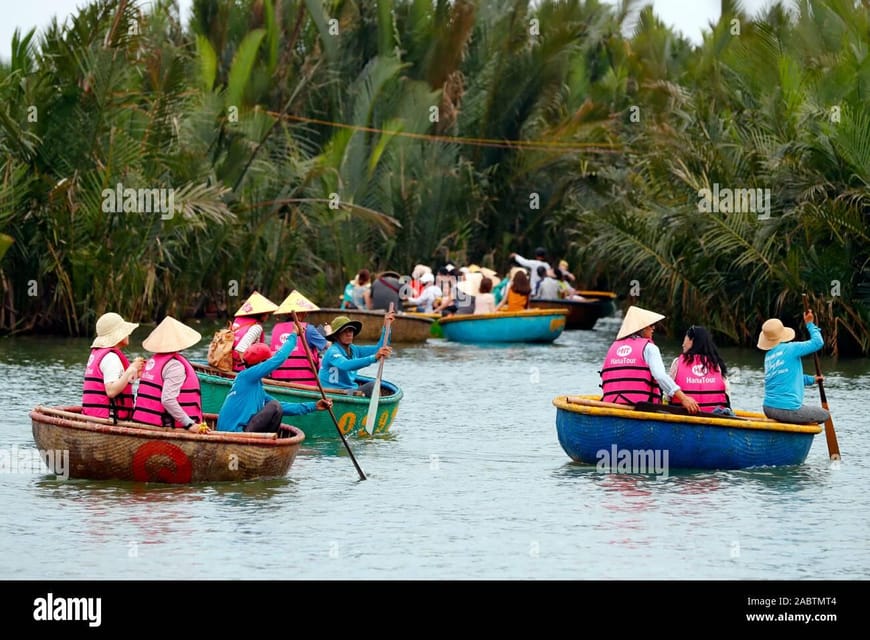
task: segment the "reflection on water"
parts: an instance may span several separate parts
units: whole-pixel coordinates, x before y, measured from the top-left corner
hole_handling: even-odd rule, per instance
[[[0,575],[11,578],[150,578],[365,579],[370,578],[735,579],[866,578],[870,573],[870,549],[865,541],[870,515],[870,465],[863,454],[870,446],[864,415],[870,403],[869,361],[823,361],[827,390],[844,459],[839,469],[829,464],[823,435],[816,439],[804,466],[733,471],[668,471],[668,477],[605,473],[571,462],[557,443],[553,399],[557,395],[597,392],[600,364],[619,324],[611,318],[592,332],[566,332],[552,345],[495,345],[479,347],[432,340],[426,345],[397,347],[383,374],[405,392],[392,432],[385,437],[347,440],[369,480],[361,482],[341,440],[306,441],[287,477],[281,479],[183,487],[78,480],[58,481],[46,475],[7,474],[0,477],[0,498],[5,516],[0,523]],[[0,377],[15,384],[0,384],[0,446],[34,447],[27,411],[37,404],[77,404],[88,339],[0,338]],[[763,353],[753,349],[724,349],[737,407],[757,411],[761,406]],[[678,344],[656,337],[666,362],[678,354]],[[206,340],[189,354],[203,359]],[[135,333],[133,354],[147,332]],[[217,327],[198,329],[207,337]]]

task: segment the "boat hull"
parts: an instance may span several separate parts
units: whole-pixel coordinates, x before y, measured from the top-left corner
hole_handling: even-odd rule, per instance
[[[458,315],[442,318],[440,324],[445,338],[450,341],[465,343],[551,343],[563,332],[568,311],[564,308],[549,310],[530,310],[477,315]]]
[[[362,396],[351,396],[341,393],[335,393],[327,391],[327,396],[333,400],[333,412],[344,435],[370,436],[365,428],[370,398]],[[193,364],[200,382],[204,411],[218,413],[231,388],[234,374],[224,373],[197,363]],[[338,438],[338,431],[328,411],[317,411],[301,416],[285,416],[282,421],[300,427],[308,439]],[[380,396],[373,435],[387,434],[395,420],[403,393],[395,384],[382,379],[382,386],[392,390],[393,394]],[[322,397],[317,387],[291,386],[280,381],[264,379],[264,387],[267,394],[282,402],[315,402]],[[365,382],[373,378],[358,376],[358,381]]]
[[[565,330],[592,330],[600,318],[607,317],[615,312],[615,300],[617,295],[611,292],[579,291],[577,293],[589,299],[582,301],[566,299],[552,300],[529,300],[529,308],[541,309],[567,308],[569,312],[566,318]]]
[[[56,465],[52,472],[74,478],[101,480],[120,480],[177,484],[274,478],[285,476],[293,463],[305,435],[295,427],[293,437],[280,439],[274,434],[234,434],[214,432],[198,435],[181,429],[167,429],[127,422],[114,425],[108,420],[80,416],[80,407],[36,407],[30,414],[34,439],[40,452],[68,452],[68,458],[62,466]]]
[[[577,399],[562,396],[552,402],[557,407],[556,425],[559,442],[566,454],[574,461],[589,464],[610,466],[636,452],[650,452],[667,461],[669,469],[738,469],[763,466],[799,465],[805,461],[815,435],[821,432],[819,425],[791,425],[770,420],[758,413],[736,412],[742,419],[664,414],[575,403],[592,398],[583,396]]]
[[[355,338],[355,343],[378,343],[383,327],[384,311],[377,311],[331,308],[322,308],[317,311],[307,312],[306,322],[316,325],[329,324],[338,316],[345,316],[362,324],[361,332]],[[424,316],[414,316],[398,313],[391,327],[391,343],[418,343],[425,342],[430,335],[432,318]]]

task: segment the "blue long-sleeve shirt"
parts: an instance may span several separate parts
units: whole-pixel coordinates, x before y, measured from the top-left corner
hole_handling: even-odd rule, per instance
[[[767,352],[764,363],[765,379],[765,392],[763,404],[768,407],[789,410],[797,410],[803,405],[804,387],[812,385],[815,381],[814,377],[803,373],[801,358],[817,351],[824,345],[820,329],[813,323],[806,324],[810,337],[809,341],[780,343]]]
[[[264,391],[262,378],[267,377],[285,361],[296,345],[297,337],[295,333],[288,337],[283,346],[270,358],[254,366],[240,371],[237,375],[219,413],[216,427],[217,431],[243,431],[245,426],[256,413],[263,409],[267,402],[275,400]],[[304,415],[316,410],[316,402],[293,403],[281,402],[283,416]]]
[[[356,380],[358,370],[375,363],[377,359],[374,354],[384,345],[386,331],[382,330],[379,342],[372,346],[359,346],[352,343],[349,348],[350,354],[337,342],[333,343],[323,355],[319,372],[319,378],[322,386],[343,389],[354,389],[358,386]]]

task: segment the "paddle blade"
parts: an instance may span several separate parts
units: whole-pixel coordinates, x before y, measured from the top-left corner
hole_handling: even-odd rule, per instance
[[[372,395],[366,420],[365,428],[369,435],[372,435],[374,430],[376,420],[379,397],[379,386],[376,386],[373,391]]]

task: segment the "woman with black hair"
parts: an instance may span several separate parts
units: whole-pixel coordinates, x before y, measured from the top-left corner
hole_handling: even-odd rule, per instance
[[[730,408],[730,390],[727,379],[727,366],[718,351],[709,332],[702,326],[693,325],[687,330],[682,345],[683,353],[673,361],[670,370],[670,375],[683,391],[698,401],[701,411],[718,413]],[[671,399],[671,404],[680,404],[678,400]]]

